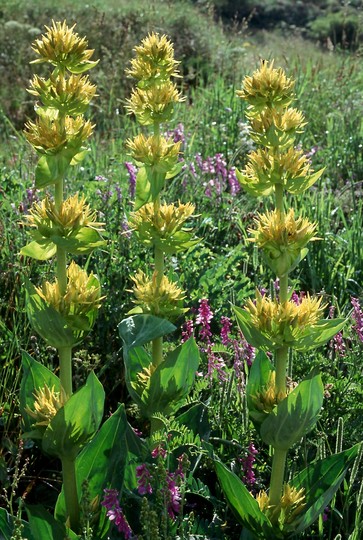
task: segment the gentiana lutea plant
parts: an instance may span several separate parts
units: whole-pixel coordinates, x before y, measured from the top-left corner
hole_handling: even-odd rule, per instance
[[[69,168],[81,162],[88,152],[87,142],[95,127],[83,116],[97,89],[84,73],[99,63],[91,60],[93,50],[87,48],[88,42],[65,23],[53,22],[42,37],[34,42],[32,48],[38,58],[32,63],[48,63],[51,69],[48,79],[35,75],[31,82],[29,93],[37,98],[36,108],[37,120],[26,123],[25,136],[40,157],[35,172],[35,188],[50,190],[44,199],[34,204],[27,217],[27,223],[31,228],[32,241],[21,250],[22,255],[42,261],[48,260],[55,261],[55,281],[46,281],[36,288],[29,282],[26,287],[27,314],[33,327],[48,344],[57,349],[59,358],[59,377],[27,354],[23,353],[23,375],[20,394],[21,409],[25,431],[23,436],[37,440],[45,453],[60,458],[62,465],[65,517],[70,527],[77,531],[80,523],[80,513],[76,469],[76,459],[81,449],[93,436],[98,428],[103,416],[104,391],[101,384],[92,372],[85,385],[74,394],[72,386],[72,350],[91,330],[102,300],[99,280],[92,272],[88,274],[69,257],[90,253],[105,243],[101,237],[102,223],[97,222],[97,212],[90,208],[83,195],[73,194],[66,181]]]
[[[276,207],[256,217],[256,227],[250,231],[252,241],[261,249],[265,262],[275,274],[279,287],[276,297],[270,298],[257,290],[255,299],[247,302],[244,309],[234,307],[239,326],[248,342],[259,350],[252,366],[246,391],[250,418],[263,441],[272,448],[272,463],[269,489],[253,496],[236,476],[221,463],[216,463],[217,473],[229,503],[253,538],[260,539],[285,538],[299,533],[312,524],[330,502],[358,451],[358,446],[314,463],[291,479],[286,467],[288,450],[316,425],[323,402],[324,391],[320,373],[315,368],[298,385],[287,385],[287,367],[290,349],[295,355],[318,347],[329,341],[345,324],[344,319],[323,319],[325,306],[321,297],[306,295],[300,298],[292,297],[293,287],[288,278],[308,252],[307,243],[318,239],[317,226],[302,216],[295,216],[294,210],[288,207],[289,197],[300,195],[318,180],[324,170],[313,172],[309,160],[301,149],[294,147],[297,134],[301,133],[306,122],[301,112],[290,106],[294,99],[294,81],[288,78],[282,69],[275,69],[272,63],[264,61],[253,75],[245,78],[242,89],[237,92],[238,97],[247,101],[251,137],[258,147],[249,154],[245,169],[236,173],[241,186],[251,195],[258,197],[272,195]],[[273,364],[265,352],[274,353]]]
[[[184,100],[171,77],[180,77],[172,45],[166,36],[151,33],[135,49],[135,55],[127,72],[129,76],[137,79],[137,84],[128,100],[127,109],[148,132],[142,132],[126,142],[130,154],[139,168],[136,180],[136,195],[134,211],[129,215],[129,225],[137,239],[145,246],[153,250],[153,269],[145,274],[141,269],[132,277],[135,307],[130,312],[130,317],[119,323],[120,334],[124,342],[124,354],[127,386],[132,397],[141,409],[142,414],[151,420],[151,431],[155,429],[154,413],[168,414],[176,412],[191,389],[199,361],[198,349],[192,338],[167,356],[163,352],[163,336],[176,328],[172,323],[186,311],[182,304],[186,294],[177,284],[168,264],[168,257],[187,250],[198,242],[185,224],[196,208],[190,203],[166,203],[162,198],[165,184],[181,170],[182,164],[178,159],[181,144],[164,135],[165,126],[172,118],[175,106]],[[141,346],[151,341],[152,345],[151,356]]]

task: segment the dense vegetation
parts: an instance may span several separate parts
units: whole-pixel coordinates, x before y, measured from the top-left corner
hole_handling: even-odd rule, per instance
[[[294,278],[295,290],[322,293],[327,304],[348,321],[339,342],[335,340],[318,350],[289,359],[299,380],[315,365],[322,368],[326,397],[317,429],[301,439],[290,456],[290,469],[361,441],[363,340],[363,315],[358,303],[363,297],[363,243],[362,230],[363,156],[362,85],[360,3],[314,2],[172,2],[91,2],[63,2],[18,0],[1,4],[0,17],[0,176],[0,350],[1,372],[0,401],[1,419],[0,481],[10,495],[5,506],[16,514],[16,497],[26,495],[26,502],[55,506],[60,476],[58,462],[46,460],[32,443],[26,441],[20,455],[19,389],[21,349],[37,357],[48,367],[57,371],[56,351],[34,334],[25,314],[24,282],[29,278],[34,284],[50,272],[48,265],[19,255],[29,236],[23,222],[31,204],[41,196],[34,186],[35,157],[21,131],[27,118],[34,118],[34,99],[25,91],[34,68],[30,44],[53,19],[76,23],[79,35],[86,35],[99,63],[91,72],[98,93],[88,114],[97,127],[86,160],[71,172],[72,192],[83,192],[92,207],[97,208],[106,233],[107,246],[88,256],[78,256],[77,261],[99,275],[105,297],[92,333],[74,353],[75,386],[83,384],[94,368],[106,391],[106,415],[116,410],[118,402],[125,402],[130,423],[146,434],[148,427],[129,398],[124,379],[122,345],[116,327],[132,307],[130,296],[131,276],[153,262],[145,250],[136,243],[126,224],[134,202],[134,172],[125,142],[138,131],[134,118],[125,115],[125,103],[133,83],[125,74],[134,46],[150,31],[165,32],[174,44],[176,58],[181,61],[179,86],[187,101],[178,105],[174,121],[164,128],[182,143],[182,170],[167,186],[167,199],[195,204],[194,229],[201,242],[182,255],[168,260],[170,274],[176,272],[186,292],[187,319],[193,320],[206,369],[207,359],[199,302],[206,298],[213,317],[209,320],[215,353],[225,364],[226,380],[199,381],[190,400],[208,402],[210,441],[222,457],[243,475],[251,439],[260,453],[253,465],[257,491],[265,485],[268,471],[263,466],[266,451],[249,424],[237,374],[234,344],[239,338],[230,303],[242,306],[256,288],[273,289],[273,275],[247,237],[262,204],[239,188],[233,169],[243,168],[252,144],[246,121],[246,105],[234,95],[245,75],[253,72],[261,58],[274,59],[296,82],[296,107],[302,110],[308,123],[298,142],[307,151],[315,170],[326,167],[322,178],[294,204],[305,217],[317,222],[320,241],[314,242]],[[208,456],[203,456],[198,480],[187,504],[201,507],[199,530],[200,538],[239,538],[240,528],[225,503],[212,473]],[[350,484],[349,475],[322,518],[302,538],[360,540],[361,469]],[[223,316],[232,320],[231,341],[223,346]],[[173,342],[181,340],[184,318],[180,318]],[[28,461],[26,471],[20,476],[18,459]]]

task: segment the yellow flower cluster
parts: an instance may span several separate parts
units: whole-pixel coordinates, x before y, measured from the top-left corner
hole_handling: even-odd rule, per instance
[[[147,166],[153,167],[160,172],[167,172],[177,163],[181,142],[174,143],[172,139],[166,139],[161,136],[154,135],[147,137],[142,134],[138,134],[133,140],[128,139],[126,143],[134,160]]]
[[[277,275],[282,276],[290,271],[308,242],[319,239],[315,235],[317,225],[302,217],[295,218],[294,211],[291,207],[285,217],[277,210],[263,214],[258,214],[258,218],[254,219],[257,225],[257,230],[249,229],[249,232],[254,236],[250,240],[257,243],[258,247],[262,248],[267,262],[272,269]]]
[[[310,331],[322,317],[326,305],[322,305],[322,298],[312,297],[309,294],[298,304],[291,300],[281,303],[276,300],[272,300],[266,296],[262,296],[260,292],[256,290],[256,298],[255,302],[249,299],[246,304],[245,309],[251,316],[253,325],[266,337],[270,340],[273,349],[281,348],[285,346],[298,347],[300,339],[308,334]]]
[[[54,386],[50,389],[46,384],[44,387],[37,390],[33,393],[35,398],[34,405],[34,410],[32,410],[28,407],[25,408],[26,413],[36,421],[33,424],[34,427],[47,427],[60,408],[63,407],[67,400],[66,395],[63,389],[59,392],[55,392]]]
[[[41,39],[37,39],[32,45],[33,51],[41,57],[32,63],[40,63],[49,62],[59,68],[65,68],[72,72],[79,73],[94,67],[99,61],[89,61],[95,50],[87,49],[88,41],[84,38],[80,38],[78,34],[74,31],[75,25],[69,29],[65,21],[62,23],[52,21],[52,27],[45,26],[47,32],[43,35]]]
[[[79,198],[78,192],[64,201],[63,201],[58,211],[54,202],[47,197],[38,203],[34,203],[29,214],[26,218],[30,226],[37,228],[40,234],[46,238],[53,234],[57,234],[64,236],[82,227],[89,227],[101,232],[103,223],[97,222],[97,213],[90,208],[85,199],[84,194]]]
[[[260,491],[256,497],[258,503],[261,511],[268,517],[273,524],[279,524],[281,529],[286,524],[291,524],[295,519],[303,510],[306,504],[305,499],[305,492],[304,488],[298,490],[286,483],[283,485],[283,492],[279,504],[276,506],[270,505],[269,495],[264,491]]]
[[[71,326],[75,329],[89,331],[93,318],[89,322],[89,318],[101,305],[101,292],[99,282],[92,272],[89,276],[86,271],[82,270],[73,260],[67,270],[67,286],[65,295],[61,295],[58,279],[53,283],[43,281],[42,288],[36,288],[37,293],[48,305],[52,307],[70,322]]]
[[[155,272],[150,280],[146,274],[140,270],[137,274],[131,278],[135,284],[133,290],[135,297],[134,303],[141,308],[142,313],[154,315],[171,320],[188,311],[181,306],[182,302],[185,298],[185,294],[183,290],[179,288],[176,284],[170,281],[164,274],[160,280],[157,279],[157,273]]]

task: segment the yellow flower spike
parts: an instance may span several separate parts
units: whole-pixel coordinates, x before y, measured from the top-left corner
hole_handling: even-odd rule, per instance
[[[41,63],[48,62],[62,70],[67,69],[73,73],[81,73],[97,65],[98,61],[89,61],[95,50],[87,49],[88,43],[85,37],[80,38],[78,33],[74,32],[75,25],[69,28],[64,20],[62,23],[52,21],[52,27],[45,26],[47,31],[40,39],[36,39],[32,45],[34,52],[41,57],[31,63]]]
[[[66,236],[70,233],[82,227],[89,227],[98,231],[102,231],[102,223],[96,221],[97,215],[86,202],[84,195],[79,198],[78,192],[64,201],[57,211],[55,203],[47,197],[38,203],[34,203],[28,216],[26,216],[28,226],[35,228],[45,237],[55,234],[62,236]]]
[[[139,307],[129,313],[142,313],[154,315],[171,320],[177,318],[188,310],[181,307],[181,303],[186,297],[185,292],[172,282],[164,275],[158,285],[157,274],[155,271],[151,279],[141,270],[136,275],[131,277],[135,284],[133,290],[135,297],[134,303]]]
[[[90,102],[95,95],[96,90],[96,86],[90,83],[88,76],[74,75],[67,77],[59,73],[56,77],[53,75],[47,80],[36,75],[31,82],[31,86],[28,92],[40,99],[43,105],[58,110],[61,114],[76,115],[83,114],[87,109]]]
[[[172,169],[177,162],[180,150],[181,141],[175,143],[172,139],[166,139],[160,136],[154,135],[147,137],[142,134],[138,134],[133,140],[129,139],[125,142],[130,150],[130,154],[136,162],[142,163],[149,167],[153,167],[160,172],[166,172]]]
[[[259,507],[262,512],[266,514],[269,508],[270,508],[269,501],[269,497],[267,493],[263,490],[256,495],[256,500],[258,503]]]
[[[179,77],[179,73],[176,67],[181,63],[174,59],[174,51],[172,43],[168,40],[166,34],[160,37],[158,33],[151,33],[141,41],[141,45],[135,47],[136,57],[131,60],[131,68],[125,71],[128,75],[146,83],[147,80],[151,84],[154,82],[164,81],[172,76]]]
[[[82,270],[73,260],[67,270],[68,281],[65,296],[61,295],[57,279],[54,283],[44,282],[41,288],[35,288],[38,294],[46,303],[59,312],[74,330],[83,330],[88,331],[92,327],[95,311],[100,308],[102,299],[100,286],[98,281],[92,272],[89,276],[86,271]]]
[[[262,61],[259,69],[254,72],[252,76],[245,77],[242,90],[236,92],[240,98],[247,100],[251,107],[250,109],[258,113],[266,107],[280,109],[289,105],[294,100],[294,81],[286,77],[282,68],[274,69],[273,66],[274,62]]]
[[[186,100],[177,89],[176,85],[168,80],[159,85],[154,85],[145,89],[137,88],[133,90],[130,99],[127,99],[127,103],[126,108],[129,114],[134,114],[141,125],[148,125],[156,123],[162,123],[168,121],[173,113],[175,104]]]
[[[299,340],[308,336],[315,326],[321,319],[326,305],[322,305],[322,298],[312,297],[309,294],[301,300],[299,304],[291,300],[281,303],[277,301],[261,295],[259,291],[256,291],[256,301],[248,300],[244,309],[251,315],[252,324],[271,342],[271,348],[276,349],[286,346],[299,348]]]
[[[55,392],[54,386],[50,389],[46,384],[44,387],[37,390],[33,393],[35,398],[34,405],[34,410],[32,410],[27,406],[24,411],[36,421],[32,425],[35,427],[47,427],[60,408],[63,407],[67,400],[66,395],[63,389],[59,392]]]
[[[139,240],[147,246],[156,246],[161,249],[166,253],[174,253],[178,251],[187,249],[199,241],[197,240],[190,240],[189,229],[183,227],[185,221],[194,213],[195,207],[192,203],[183,204],[179,202],[177,206],[173,204],[162,204],[157,207],[152,203],[148,203],[143,206],[137,211],[130,214],[128,223],[130,228],[134,230]]]
[[[283,276],[292,270],[295,266],[307,253],[307,250],[303,251],[308,242],[319,239],[315,235],[317,225],[302,217],[295,218],[292,207],[284,217],[278,210],[262,214],[258,214],[258,218],[254,219],[257,225],[257,230],[249,229],[248,232],[253,236],[250,240],[256,243],[258,247],[262,248],[267,262],[276,275]]]
[[[30,144],[41,154],[56,154],[61,152],[66,146],[70,148],[80,149],[82,144],[92,135],[94,126],[88,121],[81,116],[74,118],[67,116],[62,123],[57,116],[53,117],[48,114],[43,114],[37,118],[35,123],[30,121],[25,124],[24,134]]]

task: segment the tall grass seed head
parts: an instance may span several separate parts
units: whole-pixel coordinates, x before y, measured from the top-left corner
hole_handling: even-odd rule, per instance
[[[294,99],[294,87],[295,83],[291,79],[287,78],[282,68],[274,69],[274,62],[261,61],[260,67],[250,76],[244,78],[242,90],[237,91],[237,96],[247,101],[250,105],[250,111],[260,112],[266,107],[271,108],[280,109],[288,106]]]
[[[98,62],[89,60],[93,54],[94,50],[87,49],[88,43],[85,37],[81,38],[74,30],[75,24],[70,29],[67,25],[66,21],[56,23],[53,19],[51,27],[45,26],[47,31],[40,39],[36,39],[32,45],[32,50],[40,57],[31,63],[41,63],[48,62],[57,68],[57,71],[63,71],[66,69],[72,73],[78,74],[88,70],[96,66]]]
[[[89,121],[80,116],[73,118],[69,116],[65,117],[64,122],[61,121],[57,115],[43,114],[43,110],[34,123],[30,121],[25,124],[24,134],[28,141],[39,154],[55,155],[65,151],[70,151],[72,156],[76,155],[82,148],[83,143],[92,135],[94,127]]]
[[[95,96],[96,86],[90,83],[88,76],[74,75],[67,76],[60,73],[56,75],[52,75],[47,80],[36,75],[32,79],[28,92],[40,99],[44,106],[58,110],[63,115],[80,115],[85,113],[91,100]]]
[[[162,136],[152,135],[147,137],[142,134],[138,134],[134,139],[128,139],[126,143],[131,155],[136,162],[141,163],[161,173],[165,173],[171,170],[177,162],[181,145],[181,141],[174,143],[173,139],[166,139]]]
[[[281,212],[277,210],[263,214],[259,214],[255,221],[257,225],[257,229],[249,229],[249,233],[253,235],[250,240],[256,243],[258,247],[262,249],[267,262],[276,275],[283,276],[293,269],[294,265],[301,255],[302,251],[308,243],[310,241],[319,239],[315,235],[317,225],[302,217],[295,218],[294,211],[291,207],[286,216],[282,216]]]
[[[35,399],[34,404],[34,410],[30,409],[30,407],[26,407],[25,412],[36,421],[33,424],[34,427],[47,427],[60,408],[63,407],[67,399],[63,387],[60,392],[55,392],[54,386],[50,389],[46,384],[45,386],[34,391],[33,395]]]
[[[61,203],[59,210],[57,209],[55,203],[47,197],[39,202],[34,203],[29,213],[26,217],[28,225],[36,229],[43,237],[48,238],[54,235],[64,236],[65,237],[83,227],[89,227],[96,230],[101,231],[103,223],[97,222],[97,213],[90,208],[85,199],[83,194],[80,198],[78,192]]]
[[[291,300],[281,303],[276,300],[272,300],[266,296],[262,296],[260,292],[256,290],[256,301],[248,300],[245,306],[245,310],[251,315],[252,323],[256,329],[262,333],[270,342],[273,349],[280,348],[286,346],[298,348],[300,339],[309,335],[309,331],[312,331],[317,322],[321,319],[326,305],[322,305],[322,298],[312,297],[308,294],[297,304]]]
[[[182,303],[186,296],[185,292],[163,275],[160,281],[155,271],[151,279],[140,269],[136,275],[131,277],[134,283],[133,292],[135,296],[134,303],[140,308],[142,313],[156,315],[170,320],[174,320],[179,316],[188,311],[182,307]]]
[[[153,84],[168,80],[171,77],[178,77],[179,73],[176,67],[181,63],[174,59],[174,51],[172,43],[168,39],[166,35],[159,36],[159,34],[153,32],[141,41],[141,45],[136,46],[134,50],[136,54],[135,58],[131,60],[131,68],[125,71],[128,75],[139,80],[139,88],[144,88]]]
[[[159,85],[153,85],[146,89],[137,88],[133,90],[131,96],[127,101],[126,107],[128,114],[134,114],[141,125],[150,125],[155,123],[159,124],[170,120],[173,113],[175,104],[185,100],[177,89],[176,85],[168,80]]]
[[[138,239],[147,246],[156,246],[164,251],[164,253],[171,253],[187,249],[185,246],[190,242],[190,229],[184,228],[184,223],[193,213],[195,209],[194,205],[190,203],[183,204],[179,202],[177,207],[174,203],[157,205],[153,203],[148,203],[144,205],[137,211],[130,214],[128,224],[131,230],[135,231]]]

